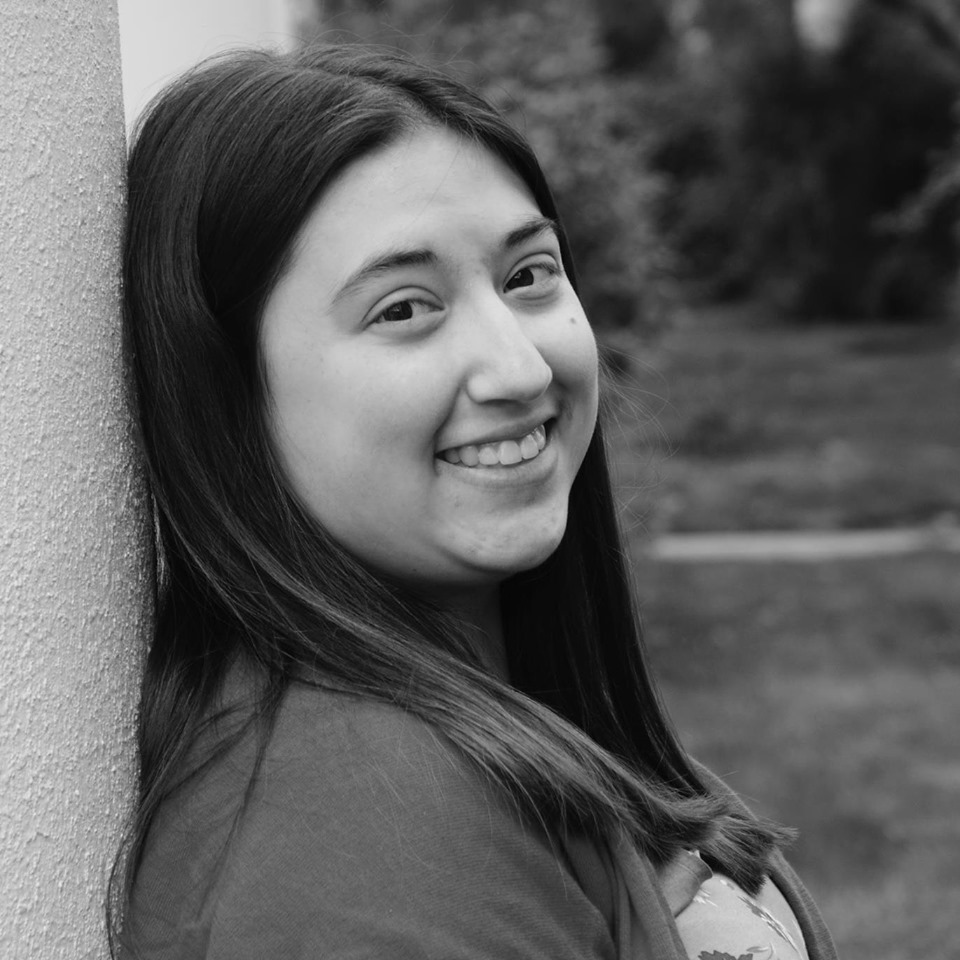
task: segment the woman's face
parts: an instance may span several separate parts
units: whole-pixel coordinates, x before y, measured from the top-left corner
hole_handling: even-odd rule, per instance
[[[331,185],[308,218],[287,269],[267,301],[260,332],[273,440],[293,488],[309,511],[354,555],[386,574],[426,593],[486,586],[541,563],[556,548],[565,529],[569,491],[591,438],[597,413],[597,356],[594,338],[575,294],[563,272],[557,236],[522,180],[491,153],[447,131],[428,127],[354,163]]]

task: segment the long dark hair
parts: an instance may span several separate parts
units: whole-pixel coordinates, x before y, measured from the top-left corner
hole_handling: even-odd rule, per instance
[[[262,683],[250,714],[264,737],[290,683],[310,683],[392,703],[432,724],[525,815],[553,829],[578,829],[600,838],[622,829],[657,863],[683,844],[694,845],[750,890],[757,888],[777,830],[739,814],[723,799],[710,795],[669,727],[645,663],[598,425],[572,490],[568,528],[556,553],[545,564],[502,585],[502,604],[511,683],[500,682],[483,669],[470,632],[454,619],[363,566],[336,543],[292,495],[271,447],[264,415],[264,382],[257,349],[259,317],[302,225],[331,179],[352,162],[419,126],[443,126],[489,149],[523,177],[545,217],[558,217],[550,191],[530,147],[489,105],[451,78],[398,55],[321,47],[285,55],[249,50],[210,61],[178,80],[155,101],[139,128],[130,159],[124,271],[125,331],[138,389],[140,431],[155,502],[160,556],[156,632],[145,671],[139,727],[140,793],[131,839],[117,875],[121,905],[130,892],[150,824],[161,802],[187,776],[186,758],[213,709],[229,668],[242,660]]]

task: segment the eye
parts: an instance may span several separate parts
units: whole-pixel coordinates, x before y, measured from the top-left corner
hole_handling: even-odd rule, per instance
[[[522,295],[533,296],[545,295],[553,290],[561,271],[559,266],[554,260],[546,260],[524,265],[510,276],[504,288],[509,291],[519,291]]]
[[[405,299],[391,303],[373,316],[371,320],[371,324],[387,324],[400,323],[422,318],[427,314],[438,309],[435,305],[424,300],[412,299]]]

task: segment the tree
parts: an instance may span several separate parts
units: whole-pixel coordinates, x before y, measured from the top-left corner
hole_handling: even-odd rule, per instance
[[[952,233],[934,219],[911,231],[896,227],[896,212],[922,193],[931,176],[934,157],[950,144],[955,124],[952,106],[960,89],[960,62],[945,39],[948,19],[940,16],[932,30],[934,0],[863,0],[851,14],[836,47],[829,52],[804,50],[791,35],[792,12],[787,4],[770,5],[760,17],[756,0],[716,0],[695,25],[710,35],[710,51],[696,70],[677,74],[661,86],[655,166],[670,177],[672,187],[660,221],[686,262],[687,272],[710,295],[758,294],[779,309],[801,317],[919,317],[940,314],[952,283],[957,249]]]

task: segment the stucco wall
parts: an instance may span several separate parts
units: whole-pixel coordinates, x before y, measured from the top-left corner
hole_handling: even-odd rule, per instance
[[[124,409],[119,347],[117,257],[124,137],[115,0],[0,0],[0,434],[0,956],[5,960],[78,960],[105,956],[102,913],[105,880],[128,805],[133,771],[132,728],[140,638],[145,616],[147,556],[141,490]]]

